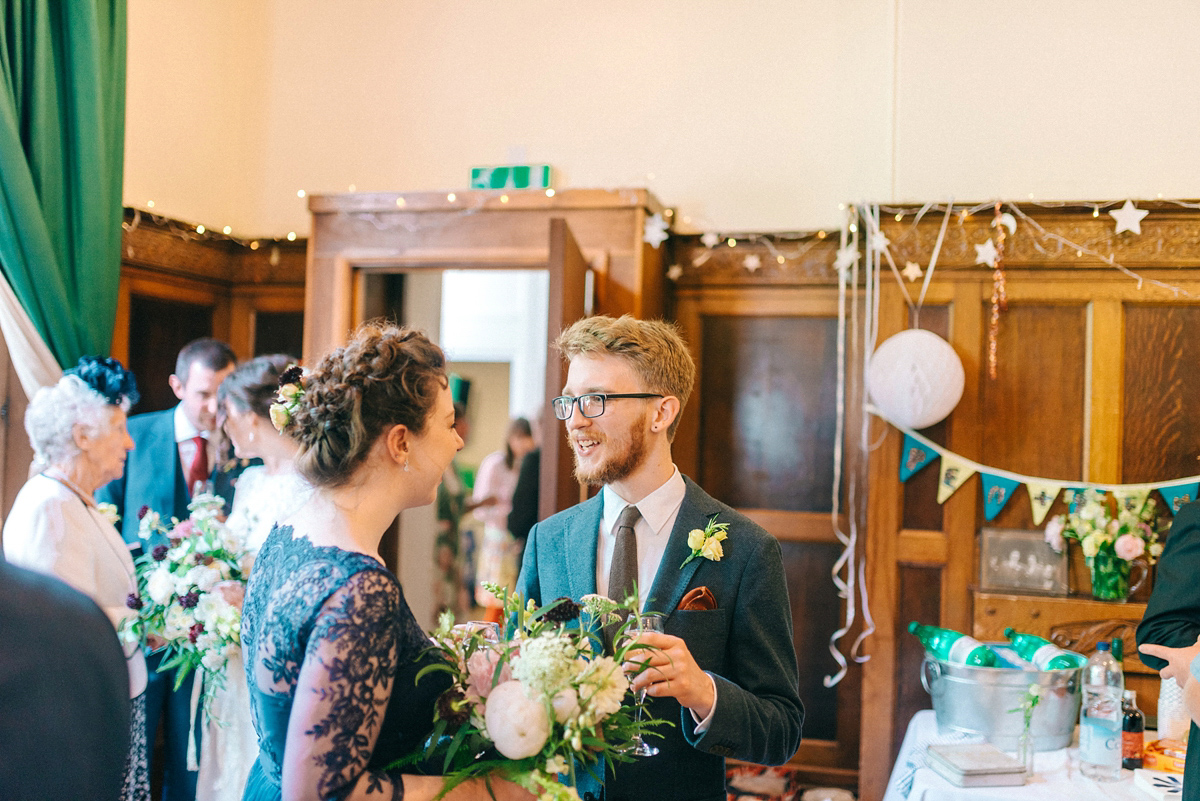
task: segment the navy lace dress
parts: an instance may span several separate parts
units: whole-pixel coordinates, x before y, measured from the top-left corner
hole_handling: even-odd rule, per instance
[[[442,672],[433,672],[416,684],[415,675],[434,656],[422,653],[430,643],[410,611],[395,576],[370,556],[313,544],[305,538],[293,538],[291,526],[273,529],[257,558],[245,598],[242,635],[253,716],[261,753],[250,775],[244,797],[248,801],[280,800],[287,737],[298,738],[287,771],[321,799],[343,799],[365,771],[372,798],[401,799],[402,782],[381,769],[422,744],[432,730],[434,702],[449,683]],[[293,709],[301,722],[288,731]]]

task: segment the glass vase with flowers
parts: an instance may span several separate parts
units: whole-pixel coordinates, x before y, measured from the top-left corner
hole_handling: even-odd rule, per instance
[[[1068,538],[1078,541],[1090,572],[1093,597],[1099,600],[1122,602],[1145,581],[1149,568],[1163,551],[1158,536],[1167,528],[1158,515],[1158,507],[1148,490],[1121,495],[1093,488],[1067,491],[1068,513],[1054,516],[1045,528],[1045,540],[1056,551],[1061,553]],[[1130,584],[1134,567],[1138,572],[1137,578]]]

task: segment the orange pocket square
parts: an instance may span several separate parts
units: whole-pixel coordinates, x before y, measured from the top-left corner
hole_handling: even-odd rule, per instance
[[[705,586],[701,586],[693,589],[686,593],[677,607],[679,611],[714,610],[718,607],[714,594]]]

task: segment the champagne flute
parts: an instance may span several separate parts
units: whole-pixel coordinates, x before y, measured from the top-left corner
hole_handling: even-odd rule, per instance
[[[647,613],[637,616],[637,635],[647,632],[663,632],[665,616],[660,613]],[[646,743],[639,732],[634,735],[630,745],[624,752],[631,755],[646,757],[657,755],[660,751],[657,747]],[[648,688],[643,688],[638,695],[636,720],[639,724],[643,717],[645,701]]]

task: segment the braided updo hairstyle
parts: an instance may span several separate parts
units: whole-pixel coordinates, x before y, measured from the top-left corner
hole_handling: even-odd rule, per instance
[[[366,323],[355,334],[350,343],[329,353],[303,381],[304,397],[284,430],[303,447],[296,460],[299,471],[315,486],[338,487],[348,482],[385,428],[402,423],[414,434],[422,433],[441,389],[447,386],[444,352],[421,332],[383,323]]]

